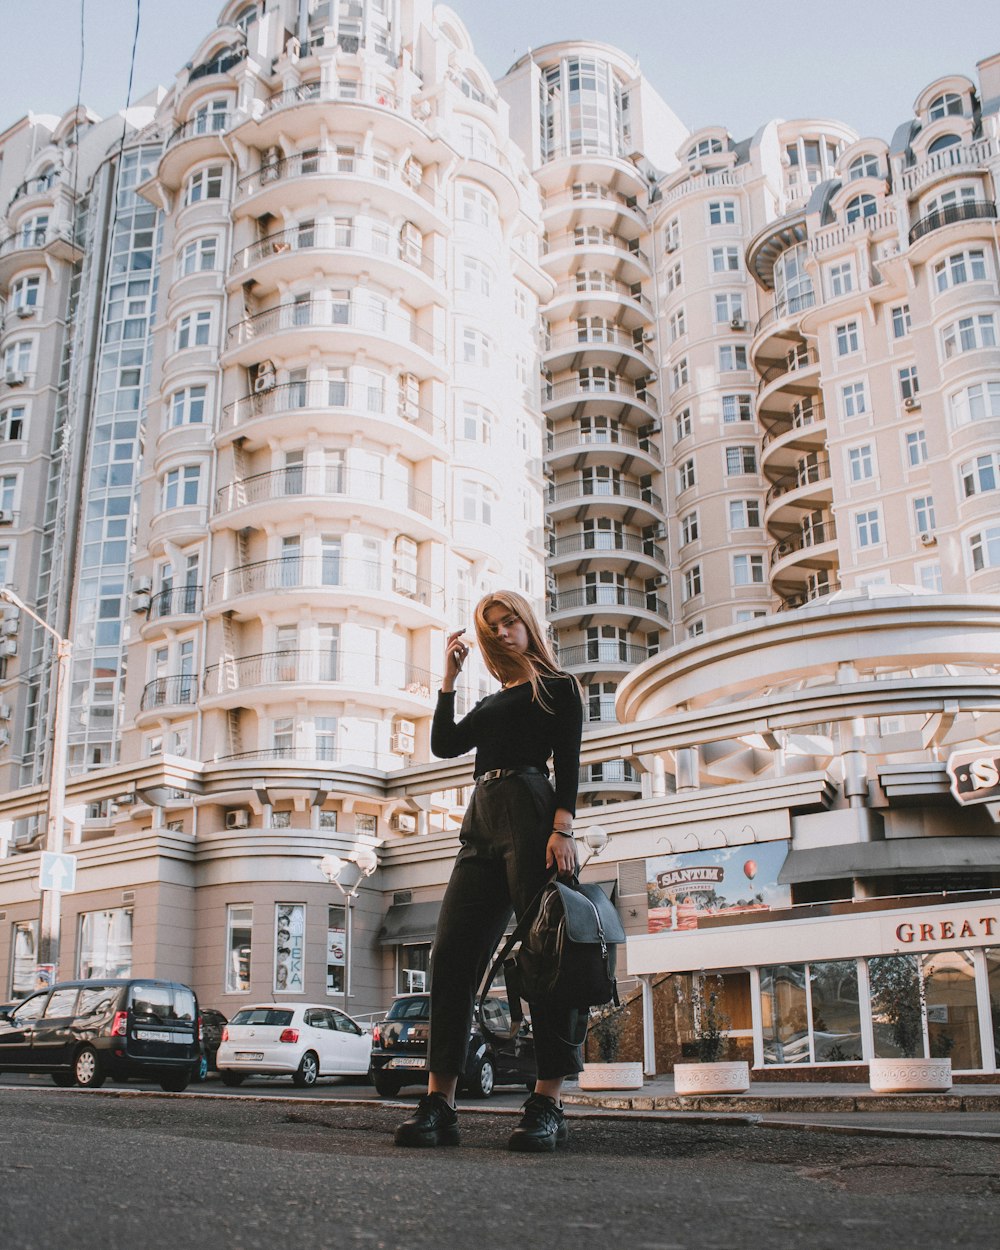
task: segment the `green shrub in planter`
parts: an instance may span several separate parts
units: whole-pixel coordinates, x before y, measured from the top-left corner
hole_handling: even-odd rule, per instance
[[[721,998],[724,982],[720,976],[709,977],[703,974],[692,989],[692,1003],[694,1010],[694,1030],[697,1056],[700,1063],[716,1063],[722,1060],[727,1041],[726,1033],[732,1023],[730,1018],[721,1008]]]

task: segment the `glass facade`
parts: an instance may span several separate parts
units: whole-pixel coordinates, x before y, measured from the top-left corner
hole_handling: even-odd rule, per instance
[[[624,156],[628,153],[629,132],[628,115],[629,111],[628,94],[609,63],[593,58],[568,58],[542,72],[540,121],[542,159],[549,160],[568,155]]]

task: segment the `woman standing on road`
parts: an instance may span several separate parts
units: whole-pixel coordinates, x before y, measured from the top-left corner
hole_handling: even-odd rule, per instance
[[[461,827],[459,850],[442,906],[431,958],[431,1022],[428,1090],[413,1116],[398,1127],[394,1141],[401,1146],[456,1145],[460,1141],[454,1100],[458,1079],[464,1068],[477,988],[513,910],[519,918],[554,868],[562,875],[577,870],[572,828],[577,790],[582,720],[581,691],[574,677],[560,670],[527,600],[515,591],[498,591],[483,598],[475,609],[475,633],[488,669],[502,688],[483,699],[457,724],[454,715],[454,685],[470,649],[458,630],[446,640],[445,673],[433,721],[431,747],[435,755],[449,759],[476,748],[475,787]],[[514,1151],[551,1151],[567,1137],[560,1098],[563,1079],[582,1070],[580,1047],[569,1042],[577,1027],[575,1012],[548,1010],[545,1003],[531,1003],[538,1080],[507,1146]],[[554,768],[554,786],[547,773],[550,755]]]

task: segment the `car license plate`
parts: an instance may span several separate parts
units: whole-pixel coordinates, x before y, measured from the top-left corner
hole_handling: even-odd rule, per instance
[[[388,1066],[396,1068],[416,1068],[423,1069],[426,1065],[426,1060],[422,1058],[411,1057],[391,1058]]]
[[[168,1042],[176,1040],[181,1041],[185,1039],[182,1036],[160,1031],[142,1030],[137,1030],[135,1034],[136,1038],[140,1040],[147,1041]]]
[[[249,1061],[262,1061],[264,1056],[262,1052],[236,1052],[234,1057],[238,1060]]]

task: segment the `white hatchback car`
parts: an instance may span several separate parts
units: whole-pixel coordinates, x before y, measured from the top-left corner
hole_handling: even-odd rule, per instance
[[[325,1005],[307,1004],[265,1004],[242,1008],[235,1013],[223,1030],[216,1061],[222,1081],[226,1086],[237,1086],[249,1075],[290,1075],[296,1086],[311,1087],[320,1076],[368,1074],[372,1042],[371,1034],[345,1013]]]

